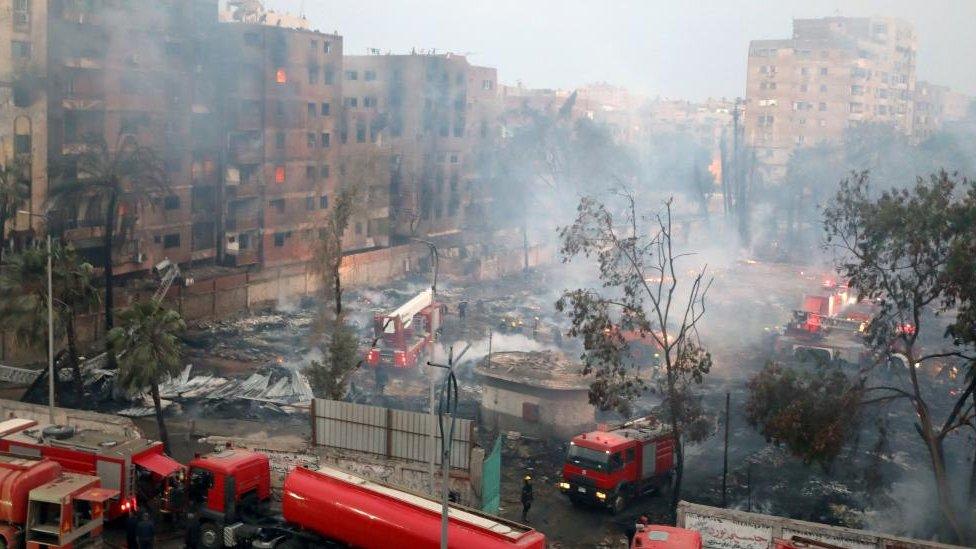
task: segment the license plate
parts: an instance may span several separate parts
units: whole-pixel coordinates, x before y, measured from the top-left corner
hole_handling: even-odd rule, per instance
[[[578,492],[582,493],[586,493],[586,489],[583,487],[578,487]]]

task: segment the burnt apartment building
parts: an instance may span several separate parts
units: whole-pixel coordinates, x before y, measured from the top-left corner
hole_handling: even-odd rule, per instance
[[[916,81],[916,36],[912,24],[893,18],[861,18],[829,17],[817,19],[796,19],[793,23],[793,36],[787,40],[752,40],[749,50],[744,128],[747,143],[755,149],[758,159],[773,180],[781,179],[790,155],[795,148],[841,139],[847,128],[863,122],[889,123],[906,135],[913,135],[913,97]]]
[[[447,54],[345,56],[343,65],[343,122],[339,137],[349,163],[364,156],[363,150],[384,151],[377,165],[387,165],[386,178],[378,177],[369,185],[386,188],[390,197],[370,197],[381,205],[389,204],[388,226],[377,217],[366,220],[367,238],[384,238],[386,232],[392,242],[401,242],[413,236],[438,236],[458,234],[465,227],[465,213],[480,194],[475,191],[481,173],[478,153],[485,150],[498,133],[496,126],[500,108],[496,69],[471,65],[464,56]]]
[[[306,262],[312,258],[338,183],[339,144],[336,135],[342,95],[342,40],[341,36],[304,29],[245,22],[229,22],[219,24],[216,49],[219,60],[215,67],[226,148],[225,184],[221,210],[224,218],[222,237],[226,264],[234,266],[258,265],[269,266]]]
[[[47,0],[1,0],[0,5],[0,106],[0,157],[4,166],[21,166],[24,179],[30,182],[29,196],[22,209],[41,214],[47,191],[47,134],[46,130],[47,110],[46,89],[36,84],[43,79],[47,71]],[[18,216],[7,223],[7,229],[26,235],[29,227],[40,228],[43,219]],[[0,227],[1,234],[5,227]]]
[[[67,181],[73,180],[72,159],[92,146],[93,140],[103,139],[112,150],[128,139],[154,148],[162,159],[168,184],[167,192],[148,201],[120,203],[117,232],[121,236],[114,254],[117,274],[146,270],[164,257],[180,263],[212,260],[218,255],[216,210],[219,185],[219,141],[216,134],[213,81],[205,76],[210,59],[207,41],[216,27],[216,0],[194,0],[190,2],[131,2],[106,0],[98,2],[53,1],[48,3],[46,42],[47,153],[49,166],[58,166]],[[64,237],[91,259],[102,255],[104,204],[82,203],[72,205],[73,211],[58,212]]]

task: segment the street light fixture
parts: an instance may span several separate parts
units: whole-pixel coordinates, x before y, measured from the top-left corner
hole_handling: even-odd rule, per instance
[[[44,219],[46,225],[45,229],[46,235],[47,261],[47,291],[48,321],[48,353],[49,417],[49,424],[55,425],[55,383],[54,360],[53,312],[52,256],[53,256],[49,222],[47,215],[35,213],[19,209],[18,213],[27,215],[31,217],[38,217]]]

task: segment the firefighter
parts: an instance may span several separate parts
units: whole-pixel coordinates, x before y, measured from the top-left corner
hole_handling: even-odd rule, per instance
[[[138,549],[137,535],[136,535],[139,518],[135,511],[130,509],[127,514],[125,527],[126,531],[126,545],[128,549]]]
[[[527,515],[531,507],[532,502],[534,498],[533,495],[533,488],[531,482],[531,476],[525,475],[521,495],[521,502],[523,507],[522,514],[522,521],[527,522],[528,520]]]
[[[154,543],[155,533],[155,526],[148,512],[143,511],[142,516],[136,527],[136,533],[138,541],[139,549],[152,549]]]

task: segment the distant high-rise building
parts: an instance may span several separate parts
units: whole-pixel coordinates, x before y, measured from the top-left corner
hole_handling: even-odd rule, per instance
[[[793,23],[793,35],[791,39],[751,41],[749,50],[744,128],[747,143],[755,149],[759,163],[767,169],[770,177],[775,180],[781,177],[794,148],[840,139],[848,127],[863,122],[889,123],[906,135],[913,135],[917,40],[912,24],[890,17],[866,18],[828,17],[817,19],[796,19]]]

